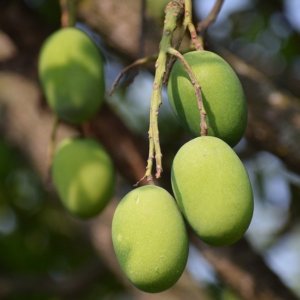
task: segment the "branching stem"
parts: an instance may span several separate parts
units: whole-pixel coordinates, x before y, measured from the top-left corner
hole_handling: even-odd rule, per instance
[[[190,0],[185,0],[185,5],[184,20],[183,24],[185,29],[187,29],[190,33],[192,42],[196,50],[203,50],[203,41],[198,35],[195,27],[192,21],[192,1]]]
[[[203,99],[201,91],[201,87],[192,69],[181,53],[177,50],[173,48],[168,48],[168,53],[175,56],[182,64],[187,73],[194,88],[196,97],[197,99],[198,108],[200,112],[200,135],[202,136],[206,136],[208,131],[208,128],[206,118],[206,113],[205,108],[203,103]]]
[[[183,1],[179,0],[173,0],[166,6],[165,19],[162,38],[160,42],[160,51],[155,66],[156,69],[155,74],[151,99],[149,128],[149,151],[145,175],[141,180],[145,178],[149,181],[152,180],[153,161],[155,158],[156,168],[156,172],[155,177],[159,179],[163,170],[162,165],[162,154],[159,140],[158,117],[159,108],[162,102],[162,96],[161,96],[163,81],[166,70],[168,49],[171,47],[173,33],[177,26],[177,21],[183,13]]]
[[[176,60],[176,57],[174,56],[169,56],[167,62],[166,71],[164,76],[163,83],[165,86],[168,82],[169,76],[172,68]],[[186,30],[182,24],[180,25],[182,26],[178,26],[179,34],[179,36],[174,46],[172,47],[178,50],[183,40]]]
[[[162,171],[162,156],[159,139],[158,118],[159,108],[162,102],[161,96],[162,84],[167,83],[170,71],[175,60],[172,58],[175,57],[181,62],[189,77],[194,88],[198,106],[200,113],[200,135],[203,136],[207,135],[208,129],[206,118],[206,114],[201,91],[201,87],[194,73],[182,54],[178,50],[182,41],[184,34],[188,30],[190,34],[192,42],[196,50],[203,50],[203,39],[198,36],[196,29],[192,21],[192,0],[172,0],[167,6],[165,12],[165,19],[163,33],[160,45],[160,49],[156,64],[156,68],[151,99],[149,131],[149,152],[145,174],[139,182],[145,178],[149,181],[153,180],[152,172],[154,158],[156,165],[156,172],[155,177],[160,178]],[[224,0],[217,0],[210,14],[203,22],[198,25],[202,28],[201,32],[206,29],[216,18],[220,10]],[[172,40],[173,34],[178,25],[177,23],[182,15],[184,12],[184,18],[180,28],[180,35],[174,48],[172,45]]]

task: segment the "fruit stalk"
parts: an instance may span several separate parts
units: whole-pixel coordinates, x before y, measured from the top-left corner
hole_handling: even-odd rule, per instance
[[[61,12],[61,27],[72,27],[75,25],[76,21],[76,0],[60,0]]]
[[[177,43],[173,48],[178,49],[184,37],[186,30],[188,29],[190,33],[192,41],[196,50],[204,50],[203,35],[207,29],[216,19],[222,7],[224,0],[216,0],[215,4],[207,17],[203,21],[199,22],[196,30],[192,20],[192,2],[189,0],[185,0],[184,7],[185,5],[185,10],[184,19]],[[164,83],[167,84],[170,72],[175,61],[175,57],[171,57],[168,61],[167,69],[164,78]]]
[[[195,27],[192,21],[192,1],[190,0],[185,0],[185,6],[184,19],[183,24],[185,29],[189,29],[188,30],[190,33],[192,42],[196,50],[202,50],[204,49],[203,45],[203,41],[197,34],[197,32]]]
[[[75,0],[60,0],[61,12],[61,27],[69,27],[74,26],[76,20],[75,19]],[[50,137],[47,154],[47,161],[48,179],[47,181],[51,182],[51,176],[50,171],[51,173],[51,167],[53,159],[55,147],[56,140],[56,136],[59,125],[59,120],[57,116],[55,116],[52,127]]]
[[[171,46],[172,38],[172,34],[177,26],[177,21],[182,14],[183,10],[183,1],[173,0],[167,5],[165,13],[165,19],[163,31],[162,38],[160,42],[160,49],[158,57],[155,66],[156,69],[155,74],[151,99],[150,116],[149,129],[148,133],[149,135],[149,152],[146,169],[145,175],[142,179],[146,178],[149,182],[152,180],[152,175],[153,161],[155,158],[156,166],[156,172],[155,177],[160,178],[162,171],[162,156],[159,139],[158,116],[159,108],[162,102],[161,94],[164,75],[166,71],[167,58],[168,50]]]
[[[202,94],[201,91],[201,87],[193,71],[188,63],[180,52],[173,48],[168,48],[168,53],[174,56],[181,62],[187,73],[194,88],[196,97],[197,99],[198,108],[200,112],[200,135],[205,137],[208,133],[208,128],[206,118],[207,113],[206,112],[204,107]]]

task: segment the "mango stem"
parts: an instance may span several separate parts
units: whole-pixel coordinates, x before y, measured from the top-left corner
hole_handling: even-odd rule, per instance
[[[197,100],[198,108],[200,112],[200,135],[205,137],[208,133],[208,128],[206,118],[207,112],[206,114],[205,108],[203,103],[203,99],[201,91],[201,87],[192,69],[182,54],[177,50],[172,47],[168,49],[168,53],[174,56],[180,61],[187,73],[194,88],[195,93]]]
[[[141,180],[145,178],[150,182],[153,178],[152,174],[153,162],[155,159],[156,167],[156,171],[155,178],[159,179],[163,170],[162,165],[162,155],[159,138],[158,119],[159,108],[162,103],[162,87],[168,59],[168,50],[171,46],[173,33],[177,26],[177,22],[183,12],[184,5],[183,0],[173,0],[168,3],[165,10],[165,18],[162,37],[159,48],[160,48],[159,54],[155,66],[156,69],[154,78],[153,87],[151,98],[149,124],[149,151],[145,175]]]
[[[185,0],[185,5],[184,20],[183,22],[184,28],[188,30],[190,34],[191,38],[191,40],[196,50],[202,50],[204,49],[203,44],[203,39],[198,36],[196,29],[192,21],[192,1],[190,0]]]

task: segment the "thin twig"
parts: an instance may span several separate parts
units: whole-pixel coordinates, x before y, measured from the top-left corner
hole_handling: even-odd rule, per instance
[[[75,25],[76,21],[76,10],[77,0],[60,0],[61,14],[61,27],[71,27]]]
[[[192,21],[192,1],[190,0],[185,0],[185,9],[184,20],[183,24],[186,29],[190,32],[192,42],[196,50],[203,50],[203,42],[199,37],[197,33],[196,29]]]
[[[168,50],[171,46],[173,33],[177,27],[177,21],[182,16],[183,8],[182,0],[173,0],[168,3],[165,12],[165,18],[162,38],[160,42],[160,51],[155,66],[156,69],[154,78],[153,87],[151,98],[149,124],[149,152],[145,174],[141,180],[145,178],[148,180],[152,180],[152,173],[153,161],[155,158],[156,170],[155,178],[160,178],[162,171],[162,155],[159,138],[158,117],[159,108],[162,102],[162,95],[161,95],[164,76],[166,69],[168,54]]]
[[[196,97],[197,99],[198,108],[200,112],[200,135],[202,136],[206,136],[208,131],[208,128],[206,120],[206,112],[204,107],[202,94],[200,85],[193,71],[188,63],[180,52],[173,48],[169,48],[168,53],[175,56],[175,57],[179,59],[187,73],[194,88]]]
[[[88,138],[92,138],[93,136],[93,132],[90,121],[87,121],[80,124],[81,133],[83,137]]]
[[[50,139],[48,144],[47,159],[46,157],[47,165],[47,183],[50,183],[51,181],[51,167],[53,159],[56,143],[57,129],[58,131],[59,124],[59,120],[57,116],[55,116],[52,126],[51,132],[50,135]]]
[[[169,56],[168,58],[165,75],[164,76],[163,83],[165,86],[168,82],[171,70],[176,60],[176,57],[172,56]],[[178,50],[183,40],[186,30],[183,25],[178,28],[179,30],[179,36],[174,46],[172,47],[174,48],[177,50]]]
[[[124,75],[132,69],[136,67],[140,67],[140,66],[156,60],[155,59],[158,57],[153,55],[154,56],[150,56],[138,59],[131,64],[125,67],[118,75],[113,84],[109,93],[110,96],[114,93],[116,89]]]
[[[134,185],[135,187],[138,186],[145,178],[149,183],[153,183],[152,170],[153,166],[153,162],[154,156],[153,157],[154,150],[154,146],[152,130],[149,129],[148,133],[149,143],[149,149],[147,162],[146,171],[143,177],[137,181]]]
[[[216,1],[212,9],[207,17],[203,20],[198,23],[197,27],[197,31],[199,34],[203,34],[212,23],[214,23],[221,9],[224,2],[224,0],[216,0]]]

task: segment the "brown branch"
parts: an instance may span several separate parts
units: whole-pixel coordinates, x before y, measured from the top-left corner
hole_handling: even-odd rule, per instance
[[[242,299],[249,300],[270,300],[294,300],[298,299],[282,282],[276,274],[272,273],[261,257],[256,253],[248,242],[244,239],[241,240],[233,246],[217,248],[208,247],[193,235],[192,238],[193,243],[199,248],[204,256],[214,267],[221,279],[240,295]]]
[[[203,20],[198,23],[197,27],[197,31],[199,34],[203,34],[212,23],[214,23],[221,9],[224,2],[224,0],[216,0],[214,5],[208,16]]]
[[[48,171],[47,180],[47,182],[51,183],[51,168],[54,155],[55,151],[56,142],[57,134],[59,123],[59,119],[56,117],[55,116],[53,123],[49,141],[47,155],[46,162],[47,166],[46,167]]]
[[[132,135],[130,131],[113,111],[106,105],[104,105],[96,118],[91,122],[91,128],[96,137],[101,141],[111,154],[117,168],[129,181],[132,184],[136,183],[138,179],[143,176],[144,172],[146,145],[144,141]],[[116,140],[118,145],[116,148]]]
[[[107,45],[111,46],[113,49],[117,49],[118,53],[133,61],[139,58],[139,48],[140,12],[140,2],[135,0],[117,1],[101,1],[95,0],[89,1],[85,0],[78,3],[78,17],[92,28],[97,30],[107,42]],[[147,38],[145,46],[145,57],[157,52],[158,40],[156,46],[153,48],[153,43],[149,43]],[[153,41],[159,37],[160,33],[160,29],[153,25],[151,32],[147,32],[147,37],[150,33],[153,37]]]
[[[233,67],[241,79],[248,99],[249,119],[246,137],[256,149],[269,151],[283,160],[286,165],[292,170],[300,174],[300,154],[299,150],[300,132],[300,100],[292,95],[277,88],[274,83],[270,80],[261,72],[256,69],[252,66],[225,49],[220,49],[221,54]]]

